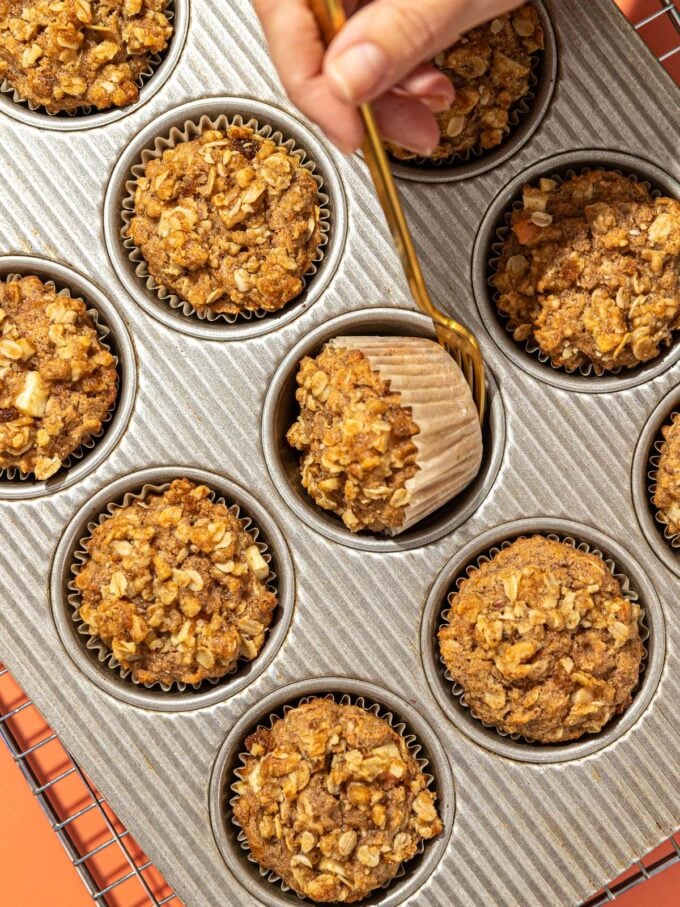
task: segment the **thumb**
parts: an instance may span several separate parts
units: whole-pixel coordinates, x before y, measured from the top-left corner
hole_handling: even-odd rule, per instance
[[[373,0],[353,15],[331,44],[324,60],[324,71],[335,90],[346,102],[359,103],[375,99],[399,82],[421,63],[453,43],[462,32],[487,19],[520,5],[516,0],[420,0]]]

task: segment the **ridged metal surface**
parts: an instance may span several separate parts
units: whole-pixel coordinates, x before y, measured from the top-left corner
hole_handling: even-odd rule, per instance
[[[446,854],[411,905],[576,905],[678,827],[680,630],[675,620],[680,584],[647,544],[632,510],[630,471],[634,447],[653,408],[680,379],[678,364],[648,383],[614,394],[579,394],[547,386],[510,364],[481,326],[471,291],[471,257],[476,231],[491,200],[517,173],[544,157],[577,148],[608,148],[643,156],[678,178],[678,91],[608,0],[550,2],[559,42],[560,73],[551,110],[520,154],[478,178],[448,186],[401,184],[435,299],[477,329],[490,366],[500,383],[508,421],[506,450],[499,477],[486,501],[462,527],[429,546],[387,556],[348,549],[312,531],[279,499],[262,458],[260,414],[265,393],[280,361],[299,338],[334,315],[366,306],[411,305],[362,161],[330,152],[341,174],[349,207],[349,238],[339,268],[323,297],[291,324],[260,338],[226,344],[192,338],[159,324],[137,306],[118,283],[104,247],[101,209],[108,176],[126,145],[152,118],[204,95],[242,94],[286,107],[248,0],[192,4],[187,44],[171,79],[142,109],[105,128],[64,135],[0,119],[3,159],[0,252],[37,253],[67,262],[99,284],[130,325],[138,358],[139,386],[129,428],[108,458],[91,474],[67,490],[33,501],[0,503],[0,655],[189,907],[256,903],[223,861],[212,837],[208,808],[208,781],[218,749],[237,719],[267,694],[287,683],[327,674],[368,680],[409,700],[437,730],[452,765],[457,794],[456,817]],[[137,469],[186,463],[224,474],[255,494],[284,530],[296,570],[297,602],[290,631],[277,658],[260,678],[226,702],[183,714],[161,714],[118,702],[80,673],[60,644],[51,616],[48,592],[50,562],[59,537],[77,510],[105,485]],[[666,616],[668,635],[664,674],[649,708],[625,735],[595,756],[543,767],[502,758],[474,744],[445,718],[428,688],[419,653],[419,625],[426,596],[442,567],[463,545],[494,526],[520,517],[564,517],[604,531],[620,543],[653,580]]]

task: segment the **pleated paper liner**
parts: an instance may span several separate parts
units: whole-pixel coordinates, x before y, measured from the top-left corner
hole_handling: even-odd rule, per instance
[[[98,432],[92,435],[62,461],[62,466],[52,479],[61,475],[77,461],[82,459],[96,444],[105,434],[107,425],[111,422],[116,409],[117,400],[102,421],[102,427]],[[120,389],[120,375],[119,360],[107,340],[111,332],[108,326],[101,321],[99,313],[95,308],[88,308],[87,313],[94,325],[100,342],[114,357],[117,377],[117,396]],[[0,480],[27,482],[38,481],[32,473],[24,473],[16,467],[8,467],[0,470]],[[57,296],[72,298],[87,303],[80,297],[73,297],[68,287],[57,291]],[[14,282],[20,280],[26,274],[9,274],[3,282]],[[48,280],[43,282],[47,287],[57,289],[54,281]]]
[[[190,690],[198,691],[208,685],[215,685],[238,672],[246,660],[241,657],[233,668],[220,677],[208,678],[195,685],[177,681],[167,685],[159,682],[149,683],[141,683],[134,678],[131,670],[122,666],[105,643],[92,635],[87,625],[80,616],[81,596],[74,581],[89,558],[86,545],[96,527],[102,524],[121,508],[129,506],[135,501],[143,501],[151,494],[161,494],[168,490],[170,483],[159,485],[146,484],[137,492],[127,492],[120,503],[112,502],[87,527],[87,534],[80,539],[78,547],[74,553],[70,569],[73,579],[69,582],[67,599],[72,611],[72,619],[76,625],[78,633],[85,639],[85,647],[96,656],[99,662],[118,674],[123,679],[146,689],[160,689],[164,692],[176,691],[183,692]],[[250,533],[267,564],[271,565],[271,556],[266,540],[259,540],[260,529],[248,515],[241,515],[240,507],[236,504],[229,505],[222,496],[217,496],[213,490],[209,500],[226,506],[245,531]],[[278,597],[277,576],[271,569],[266,582],[268,589]],[[268,627],[265,631],[265,640],[269,631]]]
[[[389,382],[391,391],[400,393],[402,406],[411,410],[412,418],[421,430],[412,439],[417,448],[418,472],[404,485],[410,494],[403,524],[396,529],[385,531],[390,535],[398,535],[434,512],[468,486],[478,474],[482,460],[482,434],[477,411],[468,385],[460,369],[450,355],[434,341],[416,337],[341,336],[329,341],[333,348],[359,349],[382,379]],[[455,438],[463,439],[463,446],[453,457],[451,446]]]
[[[552,745],[539,742],[519,734],[510,734],[501,730],[495,725],[482,720],[467,703],[464,689],[451,675],[441,654],[438,642],[438,631],[448,625],[449,605],[456,592],[452,591],[447,596],[446,603],[441,612],[441,619],[433,643],[437,647],[438,657],[443,675],[451,686],[451,694],[471,714],[473,718],[486,728],[494,731],[502,738],[507,738],[541,749]],[[631,587],[629,578],[618,570],[616,563],[610,558],[605,557],[602,552],[586,543],[569,536],[563,536],[553,533],[544,533],[545,538],[569,545],[576,550],[600,557],[620,584],[623,597],[632,603],[639,604],[637,594]],[[515,542],[528,536],[520,535],[492,548],[487,552],[479,555],[474,564],[467,565],[465,573],[457,578],[455,583],[457,592],[463,580],[486,562],[491,560],[502,551],[510,547]],[[640,637],[643,644],[643,651],[638,680],[632,692],[633,698],[639,688],[645,671],[648,657],[648,649],[646,643],[650,636],[644,609],[640,605],[639,625]],[[585,734],[577,740],[587,739],[597,735]],[[605,732],[607,724],[600,730]]]
[[[246,123],[240,115],[232,117],[221,115],[213,119],[204,114],[198,121],[186,120],[181,130],[174,126],[168,135],[156,137],[153,147],[148,147],[142,152],[141,162],[131,167],[130,178],[124,183],[127,194],[123,200],[121,212],[122,227],[120,233],[122,243],[134,268],[134,273],[163,303],[187,316],[210,322],[220,321],[233,324],[239,321],[264,318],[274,313],[263,309],[243,310],[238,313],[216,313],[208,306],[203,310],[198,310],[189,302],[156,281],[151,275],[142,252],[127,235],[128,230],[135,211],[135,195],[138,179],[144,175],[146,164],[151,160],[160,158],[164,151],[175,147],[180,143],[197,139],[207,130],[225,131],[231,126],[251,128],[261,138],[270,139],[283,148],[311,173],[318,187],[317,203],[320,210],[319,224],[321,232],[321,238],[310,267],[302,279],[302,288],[298,297],[289,301],[276,312],[293,305],[316,275],[328,244],[331,224],[330,198],[323,190],[324,183],[315,162],[309,159],[306,151],[297,146],[294,139],[286,139],[283,134],[267,124],[262,125],[252,117]]]
[[[665,441],[660,430],[650,452],[648,475],[649,500],[657,522],[663,529],[664,536],[674,550],[680,552],[680,534],[672,534],[669,529],[669,520],[658,508],[653,501],[657,490],[658,474],[663,445]],[[664,422],[662,428],[671,426],[680,416],[680,411],[673,411]]]
[[[586,363],[578,367],[571,367],[555,365],[547,354],[542,351],[532,335],[525,341],[516,340],[509,324],[509,318],[498,308],[499,292],[492,282],[498,270],[504,244],[511,230],[511,220],[513,213],[523,208],[522,198],[513,201],[505,214],[503,225],[496,230],[496,238],[491,247],[489,259],[489,275],[488,282],[491,289],[491,297],[498,317],[515,344],[522,346],[529,355],[543,364],[558,372],[586,377],[593,375],[600,377],[604,375],[618,375],[632,371],[622,366],[616,369],[604,369],[591,363]],[[595,167],[584,166],[577,170],[569,169],[564,174],[556,173],[544,173],[541,178],[550,179],[560,185],[576,176],[580,176],[591,171],[615,173],[646,186],[653,198],[660,198],[663,194],[662,190],[657,188],[634,172],[625,172],[618,167],[595,166]],[[647,364],[641,361],[635,368]],[[666,349],[671,346],[673,342],[668,342]],[[664,353],[661,349],[659,356]]]
[[[420,755],[422,747],[415,734],[410,733],[402,720],[380,704],[363,696],[342,695],[322,692],[318,695],[308,695],[282,707],[276,712],[270,714],[267,723],[260,723],[249,731],[247,736],[262,728],[272,729],[274,723],[296,707],[316,699],[327,699],[342,705],[354,705],[388,722],[391,728],[399,734],[405,742],[411,754],[418,764],[426,779],[426,789],[436,792],[436,782],[434,776],[427,771],[429,761]],[[237,830],[237,840],[241,848],[246,854],[248,861],[257,866],[260,876],[286,893],[293,891],[301,902],[312,903],[311,899],[294,891],[272,870],[268,870],[260,866],[250,850],[245,833],[234,816],[234,804],[238,798],[237,783],[242,780],[242,772],[248,759],[253,758],[245,751],[241,751],[238,756],[240,763],[234,770],[235,781],[229,786],[234,795],[224,804],[228,820]],[[396,882],[406,876],[409,864],[418,859],[425,851],[427,842],[421,839],[416,852],[410,861],[400,864],[395,876],[374,892],[385,891]]]
[[[10,96],[13,102],[26,108],[30,111],[53,118],[64,118],[87,117],[91,115],[105,112],[114,109],[126,109],[112,107],[100,109],[91,105],[84,105],[74,110],[67,111],[51,112],[41,105],[36,104],[22,97],[10,82],[6,79],[0,79],[0,92]],[[170,23],[173,27],[173,32],[168,41],[168,45],[162,53],[150,55],[147,67],[140,74],[136,82],[140,92],[153,76],[162,62],[174,38],[175,0],[168,0],[167,7],[165,13]]]

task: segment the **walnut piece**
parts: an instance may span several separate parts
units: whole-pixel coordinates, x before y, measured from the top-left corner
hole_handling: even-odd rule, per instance
[[[526,185],[523,195],[523,208],[512,213],[512,231],[505,241],[494,282],[498,292],[498,307],[509,319],[509,326],[518,342],[532,338],[555,365],[572,369],[592,363],[597,373],[641,364],[658,356],[662,348],[672,342],[672,333],[680,328],[680,200],[652,197],[646,185],[612,171],[590,171],[558,184],[550,179],[542,179],[536,186]]]
[[[22,98],[53,113],[77,110],[87,105],[100,109],[127,106],[139,98],[139,78],[149,65],[150,57],[160,53],[166,48],[173,31],[167,15],[167,0],[0,0],[0,78],[8,80]]]
[[[239,659],[253,660],[261,650],[277,604],[277,596],[265,584],[270,571],[253,538],[224,504],[212,502],[209,488],[179,478],[164,492],[149,495],[117,510],[95,529],[86,543],[88,558],[74,582],[83,597],[79,612],[91,633],[108,646],[117,660],[139,683],[199,683],[207,678],[219,678],[233,670]]]
[[[101,343],[94,325],[82,300],[57,295],[56,288],[33,275],[0,284],[0,469],[16,468],[43,481],[57,472],[66,458],[99,432],[117,398],[117,373],[114,357]]]
[[[466,702],[479,718],[510,734],[517,734],[542,743],[565,742],[602,729],[614,716],[626,710],[638,681],[643,648],[639,630],[640,607],[623,596],[619,582],[601,558],[547,538],[537,536],[518,540],[481,566],[470,571],[451,598],[447,622],[439,631],[441,654],[452,677],[463,687]]]
[[[443,827],[435,805],[435,794],[427,789],[427,780],[402,737],[386,721],[361,708],[318,698],[289,711],[269,729],[260,728],[245,741],[248,752],[234,807],[234,816],[245,832],[251,852],[262,868],[276,872],[293,890],[318,902],[356,902],[395,876],[401,864],[415,856],[421,842],[439,834]]]
[[[296,398],[300,405],[300,415],[287,434],[288,443],[302,452],[301,463],[302,484],[320,507],[338,514],[353,533],[365,529],[377,532],[403,524],[409,494],[404,484],[419,470],[416,463],[417,449],[411,438],[419,432],[409,409],[401,406],[399,393],[391,393],[389,383],[383,380],[361,351],[327,345],[317,357],[303,359],[298,372]]]
[[[653,501],[661,518],[667,523],[668,531],[672,537],[680,535],[680,417],[676,415],[670,423],[662,428],[662,432],[664,440],[661,450],[657,472],[656,490]]]
[[[136,181],[135,210],[127,235],[141,251],[155,280],[198,309],[235,315],[243,311],[277,311],[303,291],[303,277],[315,259],[321,238],[318,187],[313,175],[287,149],[245,127],[230,126],[226,131],[206,130],[199,139],[181,142],[147,163],[144,175]]]

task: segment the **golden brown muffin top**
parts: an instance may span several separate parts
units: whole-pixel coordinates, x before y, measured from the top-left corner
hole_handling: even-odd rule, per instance
[[[45,108],[51,113],[76,111],[86,105],[101,109],[127,106],[139,98],[139,78],[149,65],[150,58],[166,49],[173,30],[167,15],[168,0],[0,0],[0,78],[6,79],[23,99]]]
[[[532,4],[526,4],[515,12],[501,16],[464,34],[451,46],[437,55],[433,62],[451,81],[455,89],[455,98],[449,110],[437,114],[441,137],[431,159],[440,160],[477,148],[488,150],[499,145],[510,131],[509,114],[514,105],[528,94],[533,55],[544,48],[544,36],[539,17]],[[389,149],[395,157],[406,160],[415,158],[414,153],[390,144]]]
[[[435,806],[435,794],[427,789],[427,780],[404,740],[387,721],[362,708],[317,698],[291,710],[269,728],[260,728],[246,740],[247,755],[234,805],[234,816],[244,831],[251,852],[261,866],[278,874],[293,890],[318,902],[356,902],[394,877],[401,864],[415,856],[422,841],[438,835],[443,827]]]
[[[177,478],[163,493],[152,493],[119,508],[95,528],[85,545],[88,556],[74,583],[81,594],[80,616],[93,636],[98,637],[139,683],[196,684],[208,678],[220,678],[234,669],[239,659],[252,660],[260,653],[278,598],[266,585],[270,570],[253,536],[224,504],[212,501],[210,488]]]
[[[643,648],[639,630],[640,607],[623,596],[620,584],[600,557],[541,536],[519,539],[471,572],[450,597],[447,622],[439,631],[441,653],[450,675],[464,689],[465,701],[477,717],[502,731],[544,743],[565,742],[599,730],[630,705],[632,692],[638,682]]]
[[[298,296],[303,288],[303,278],[315,259],[321,239],[318,187],[313,175],[285,148],[245,127],[231,126],[226,131],[206,130],[199,139],[181,142],[146,164],[144,175],[137,180],[135,211],[127,234],[139,248],[155,281],[189,302],[195,309],[231,314],[256,310],[276,311]]]
[[[680,200],[652,197],[647,186],[613,171],[594,171],[575,176],[560,184],[544,178],[535,186],[525,186],[522,207],[511,215],[512,230],[504,242],[501,257],[494,280],[500,311],[507,315],[516,340],[523,342],[532,338],[555,365],[571,369],[590,364],[599,372],[633,366],[655,358],[680,326]]]
[[[100,342],[96,329],[83,301],[58,294],[53,284],[45,284],[38,277],[29,276],[0,284],[0,469],[15,468],[43,480],[55,475],[67,457],[100,432],[117,397],[117,371],[114,357]]]
[[[667,525],[668,531],[671,536],[680,535],[680,418],[677,414],[669,424],[663,427],[662,432],[664,440],[662,446],[657,470],[656,489],[653,502],[657,509],[660,516]]]
[[[302,484],[319,506],[340,516],[347,527],[354,532],[367,529],[378,533],[388,527],[396,528],[403,523],[410,496],[405,484],[417,471],[417,449],[412,439],[420,430],[411,417],[411,410],[402,406],[400,394],[391,392],[389,381],[383,380],[361,351],[326,345],[319,356],[303,358],[298,372],[296,398],[300,406],[300,414],[287,433],[287,442],[302,452],[301,461]]]

